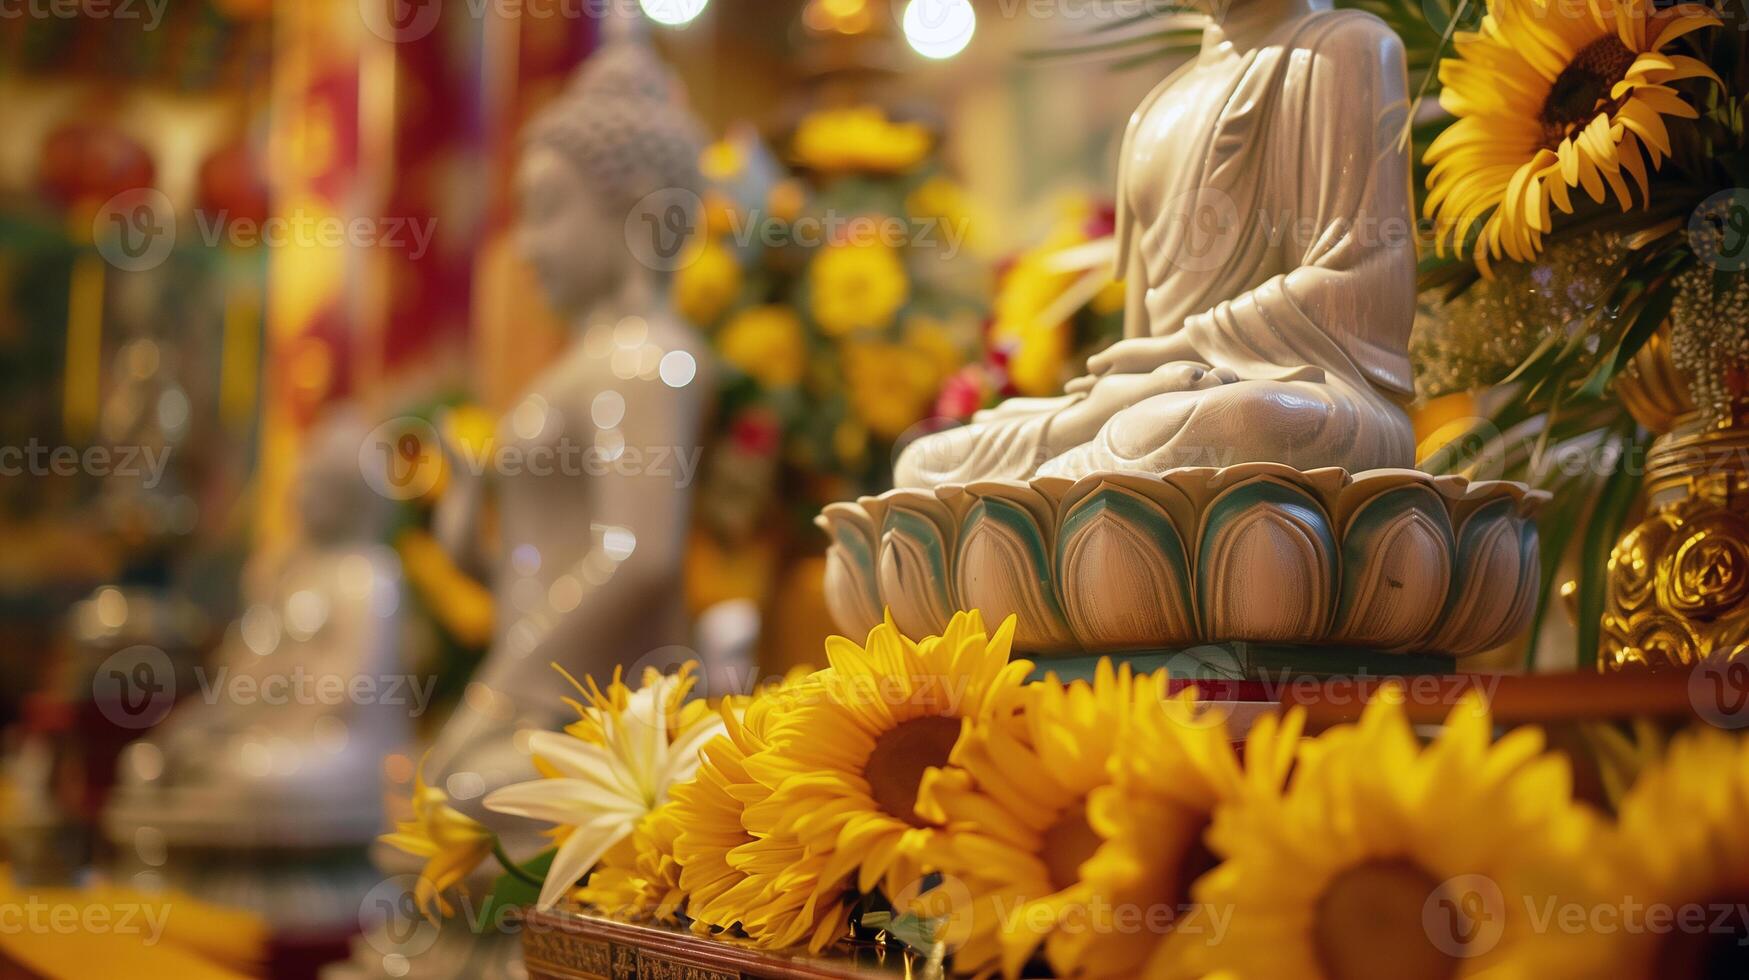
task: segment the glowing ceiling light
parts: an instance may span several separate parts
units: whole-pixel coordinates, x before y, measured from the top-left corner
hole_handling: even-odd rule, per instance
[[[902,25],[907,41],[913,49],[923,56],[934,59],[950,58],[964,50],[971,40],[976,28],[976,16],[970,0],[911,0],[904,12]]]
[[[671,27],[684,26],[698,17],[708,5],[709,0],[639,0],[639,5],[648,17],[660,24]]]

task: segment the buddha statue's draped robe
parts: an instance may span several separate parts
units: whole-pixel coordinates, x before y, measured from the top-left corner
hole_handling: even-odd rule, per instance
[[[1364,12],[1319,10],[1276,28],[1267,40],[1244,53],[1217,42],[1159,86],[1134,114],[1126,137],[1119,186],[1120,267],[1128,286],[1125,339],[1097,355],[1059,398],[1011,400],[958,429],[922,438],[901,455],[896,473],[900,486],[930,486],[1049,475],[1076,478],[1106,470],[1160,471],[1271,460],[1305,470],[1337,465],[1352,472],[1413,465],[1414,437],[1401,406],[1413,392],[1407,347],[1414,309],[1415,249],[1407,153],[1401,140],[1408,108],[1402,44],[1382,22]]]

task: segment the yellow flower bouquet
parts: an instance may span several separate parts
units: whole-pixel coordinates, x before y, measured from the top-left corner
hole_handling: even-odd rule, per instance
[[[1065,680],[1013,655],[1014,618],[992,629],[977,612],[958,612],[940,636],[908,638],[888,619],[860,643],[837,636],[826,641],[827,669],[795,672],[751,694],[688,700],[693,670],[645,676],[641,687],[584,685],[577,723],[527,740],[546,778],[493,793],[488,808],[553,822],[558,846],[528,867],[547,867],[535,906],[669,928],[763,949],[831,955],[849,940],[892,944],[959,976],[1104,978],[1647,977],[1735,976],[1749,954],[1749,850],[1734,831],[1749,795],[1749,737],[1718,730],[1681,734],[1669,743],[1642,725],[1634,738],[1594,725],[1595,754],[1528,724],[1501,733],[1479,686],[1463,689],[1384,682],[1355,720],[1309,735],[1300,708],[1262,714],[1242,730],[1228,724],[1232,708],[1105,658],[1088,675]],[[457,816],[422,782],[410,821],[389,842],[432,858],[424,905],[494,846],[490,833]],[[1587,793],[1600,761],[1614,774],[1606,797]],[[1448,711],[1434,732],[1411,723]]]

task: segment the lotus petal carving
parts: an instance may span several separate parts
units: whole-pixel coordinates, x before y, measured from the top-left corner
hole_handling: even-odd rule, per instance
[[[1433,476],[1412,470],[1305,471],[1255,462],[1234,467],[1183,469],[1163,474],[1105,472],[1074,481],[990,482],[932,490],[902,490],[829,507],[816,521],[830,537],[825,587],[831,611],[844,633],[860,635],[879,622],[884,608],[909,635],[938,634],[956,608],[980,608],[989,618],[1018,614],[1017,643],[1031,654],[1166,649],[1204,642],[1244,641],[1327,645],[1464,656],[1504,643],[1527,626],[1540,576],[1534,512],[1549,498],[1520,484]]]

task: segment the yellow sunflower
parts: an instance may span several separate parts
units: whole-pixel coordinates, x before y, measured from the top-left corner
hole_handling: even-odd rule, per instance
[[[829,245],[821,250],[810,266],[810,302],[812,315],[826,334],[841,337],[855,332],[885,330],[909,298],[910,284],[902,259],[892,247],[878,242]]]
[[[1663,762],[1647,771],[1623,799],[1610,856],[1611,879],[1599,905],[1609,916],[1589,918],[1590,931],[1561,948],[1577,956],[1582,948],[1592,957],[1584,966],[1596,976],[1679,979],[1749,975],[1749,841],[1743,833],[1743,815],[1749,811],[1749,740],[1709,728],[1677,737]]]
[[[1091,857],[1080,865],[1080,902],[1066,905],[1046,945],[1047,958],[1058,975],[1097,978],[1127,978],[1163,972],[1181,957],[1175,950],[1186,942],[1205,942],[1224,927],[1225,912],[1192,900],[1192,884],[1215,863],[1205,840],[1216,813],[1248,796],[1276,794],[1295,760],[1304,720],[1301,711],[1258,719],[1246,739],[1243,766],[1222,713],[1199,703],[1191,690],[1172,698],[1139,703],[1111,763],[1112,782],[1090,793],[1086,817],[1099,842]]]
[[[674,804],[669,803],[648,814],[640,821],[630,837],[619,842],[603,856],[595,870],[576,894],[577,899],[608,916],[624,920],[653,920],[660,923],[674,923],[685,898],[680,884],[681,870],[674,851],[676,839],[681,830]]]
[[[741,868],[765,886],[768,916],[783,919],[780,930],[774,922],[743,920],[748,932],[771,946],[807,942],[817,950],[843,934],[850,896],[880,888],[887,896],[903,895],[919,876],[937,829],[916,811],[917,797],[927,771],[947,765],[964,722],[997,718],[1017,711],[1031,663],[1010,658],[1016,620],[1011,615],[992,636],[976,611],[956,614],[942,635],[917,642],[902,636],[890,617],[872,631],[863,647],[841,636],[828,639],[826,649],[831,667],[819,674],[773,728],[769,746],[746,760],[747,771],[771,793],[746,808],[743,824],[758,839],[735,850]]]
[[[955,748],[948,766],[926,774],[917,811],[941,827],[928,856],[931,867],[952,878],[955,884],[923,895],[917,906],[921,915],[952,920],[945,927],[954,941],[956,971],[973,975],[998,970],[1013,978],[1051,934],[1068,906],[1084,906],[1089,895],[1079,870],[1101,843],[1088,822],[1088,797],[1108,782],[1110,757],[1129,736],[1132,716],[1165,698],[1166,672],[1136,679],[1127,665],[1114,669],[1109,660],[1100,660],[1092,683],[1076,681],[1064,686],[1054,675],[1027,687],[1020,724],[1004,717],[972,727]],[[963,908],[937,908],[940,900],[965,903]]]
[[[1475,257],[1485,269],[1489,258],[1531,259],[1540,249],[1542,236],[1551,229],[1550,204],[1572,214],[1571,188],[1580,187],[1598,204],[1611,192],[1625,211],[1632,205],[1623,170],[1647,197],[1649,163],[1654,172],[1672,149],[1664,117],[1694,119],[1698,113],[1670,83],[1689,78],[1718,78],[1701,60],[1667,51],[1672,42],[1694,30],[1720,24],[1719,16],[1701,5],[1687,4],[1659,10],[1653,0],[1579,0],[1567,5],[1541,0],[1490,0],[1479,30],[1454,35],[1455,58],[1441,61],[1441,105],[1458,118],[1431,145],[1424,160],[1431,166],[1424,212],[1433,219],[1440,249],[1449,241],[1461,252],[1472,227],[1486,216]]]
[[[1231,914],[1224,930],[1170,946],[1144,976],[1197,976],[1221,967],[1245,978],[1530,977],[1575,976],[1572,960],[1539,957],[1536,910],[1561,901],[1555,882],[1564,871],[1596,859],[1599,840],[1595,820],[1572,800],[1568,760],[1545,752],[1542,731],[1524,726],[1495,742],[1490,715],[1481,697],[1469,696],[1452,710],[1439,737],[1423,748],[1405,715],[1401,687],[1387,687],[1355,724],[1333,730],[1301,750],[1298,769],[1285,793],[1251,793],[1218,814],[1208,837],[1213,850],[1225,860],[1195,885],[1197,903]]]

